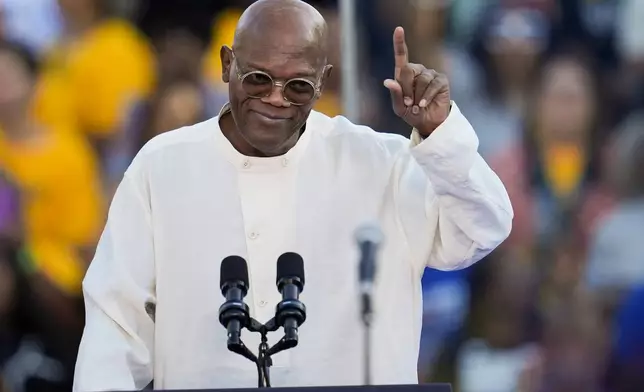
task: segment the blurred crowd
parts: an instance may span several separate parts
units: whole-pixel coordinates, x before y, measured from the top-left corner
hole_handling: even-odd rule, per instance
[[[392,31],[396,25],[405,26],[411,59],[449,75],[453,98],[478,132],[481,152],[505,183],[515,208],[514,228],[509,241],[471,269],[452,272],[426,271],[423,280],[425,314],[418,371],[423,382],[452,382],[457,392],[620,392],[644,390],[644,0],[356,0],[359,71],[360,121],[381,132],[408,134],[410,130],[394,115],[382,81],[393,73]],[[102,229],[112,193],[138,149],[155,135],[217,115],[227,98],[227,88],[221,81],[219,50],[223,44],[231,44],[236,20],[251,0],[0,0],[0,392],[68,391],[84,319],[80,283]],[[337,1],[310,1],[323,13],[332,29],[330,62],[337,68],[315,108],[331,116],[341,115],[341,30]]]

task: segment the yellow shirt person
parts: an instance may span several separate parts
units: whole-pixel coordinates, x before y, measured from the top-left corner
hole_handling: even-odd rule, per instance
[[[86,267],[86,262],[78,251],[84,247],[90,247],[96,243],[104,220],[104,203],[97,163],[92,150],[81,136],[68,131],[45,132],[30,139],[17,142],[6,139],[0,129],[0,164],[16,184],[21,193],[25,232],[25,243],[27,252],[40,271],[62,290],[70,294],[79,294],[81,281]]]
[[[131,25],[126,21],[117,19],[106,19],[76,40],[57,47],[45,59],[34,106],[35,116],[43,123],[49,125],[69,125],[76,127],[89,136],[99,139],[111,138],[120,128],[121,122],[129,104],[133,101],[148,95],[153,87],[155,76],[155,68],[153,52],[146,39]]]

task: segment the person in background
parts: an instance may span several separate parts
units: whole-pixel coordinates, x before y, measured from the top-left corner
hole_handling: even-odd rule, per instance
[[[641,258],[644,253],[644,243],[642,236],[644,229],[644,112],[639,111],[633,114],[619,129],[611,162],[611,179],[617,190],[618,198],[615,207],[601,222],[591,242],[585,273],[585,282],[589,290],[593,292],[607,312],[611,313],[621,301],[624,293],[639,285],[644,285],[644,263]]]
[[[569,301],[565,301],[544,311],[543,315],[544,323],[544,328],[540,353],[541,373],[540,388],[537,392],[566,392],[573,391],[596,392],[604,391],[601,387],[601,381],[608,364],[608,326],[602,322],[601,316],[591,301],[583,295]]]
[[[521,140],[521,125],[527,111],[532,82],[539,68],[539,62],[547,49],[551,30],[550,22],[546,14],[540,10],[527,7],[519,7],[508,5],[501,5],[488,10],[482,19],[475,38],[471,45],[472,56],[478,66],[480,73],[465,90],[466,94],[463,104],[463,111],[477,126],[480,143],[479,150],[483,156],[491,158]]]
[[[522,143],[499,152],[492,160],[492,166],[497,169],[512,199],[516,214],[513,232],[507,244],[530,250],[544,244],[563,231],[579,231],[581,245],[608,202],[602,197],[599,166],[602,158],[600,147],[602,143],[599,98],[599,87],[590,60],[563,49],[546,61],[537,82],[533,102],[528,112]]]
[[[617,310],[613,347],[612,370],[608,384],[611,391],[620,392],[640,392],[644,383],[644,346],[644,285],[640,285],[626,292],[625,299]]]
[[[540,305],[544,310],[557,306],[563,302],[574,300],[580,291],[584,291],[583,272],[585,264],[584,250],[579,242],[577,234],[567,229],[563,229],[559,233],[553,234],[553,238],[534,252],[534,259],[538,261],[539,270],[542,278],[540,286]]]
[[[0,247],[9,246],[20,243],[23,239],[23,218],[20,213],[21,209],[20,199],[21,195],[16,185],[11,179],[9,175],[0,167]]]
[[[178,79],[166,84],[160,89],[145,103],[145,107],[140,107],[141,111],[137,120],[131,127],[126,128],[130,137],[124,142],[128,144],[121,146],[118,171],[113,170],[114,180],[119,182],[125,170],[139,150],[152,138],[167,131],[198,123],[209,118],[201,86],[192,79]]]
[[[227,101],[227,95],[212,87],[203,74],[203,62],[207,44],[201,40],[187,28],[177,27],[163,32],[153,41],[157,50],[156,66],[157,84],[152,94],[144,99],[132,104],[124,122],[123,131],[109,148],[107,156],[106,176],[111,189],[115,189],[123,174],[137,152],[149,139],[158,134],[171,129],[166,127],[170,124],[176,128],[193,124],[215,116]],[[165,120],[158,119],[165,116]]]
[[[616,36],[619,29],[621,20],[618,16],[622,7],[627,3],[622,0],[579,0],[574,2],[569,2],[574,4],[575,9],[578,20],[574,22],[579,24],[582,36],[588,43],[592,45],[595,58],[599,60],[599,65],[602,69],[602,74],[608,76],[616,76],[615,72],[619,61],[619,57]]]
[[[5,370],[6,365],[14,354],[20,339],[13,317],[17,303],[17,286],[15,273],[13,267],[16,260],[12,260],[10,249],[20,242],[22,236],[21,227],[21,216],[19,212],[19,194],[15,186],[10,180],[5,173],[0,171],[0,392],[8,391]]]
[[[225,94],[227,91],[227,85],[221,81],[221,69],[220,50],[222,46],[229,45],[233,42],[235,29],[237,23],[243,12],[243,6],[236,7],[230,7],[216,14],[212,24],[211,41],[204,59],[204,74],[211,85],[219,91]]]
[[[6,15],[6,11],[0,4],[0,39],[5,40],[6,38],[6,24],[5,19]]]
[[[431,0],[408,0],[409,5],[407,13],[411,16],[410,23],[412,27],[410,37],[410,46],[418,51],[419,58],[434,68],[449,75],[456,99],[465,103],[471,97],[472,87],[481,83],[475,78],[478,76],[472,59],[466,50],[466,46],[456,40],[451,33],[449,24],[453,15],[451,2]],[[397,6],[393,4],[389,6]]]
[[[327,22],[329,34],[328,41],[328,61],[336,65],[334,71],[329,78],[325,87],[325,92],[316,103],[314,109],[331,117],[337,116],[343,114],[341,90],[342,79],[340,38],[342,33],[342,28],[338,11],[332,8],[322,9],[318,8]],[[363,102],[369,102],[367,90],[362,91],[364,99]]]
[[[630,109],[634,106],[640,108],[644,107],[644,40],[641,39],[644,35],[644,2],[637,0],[622,0],[619,5],[617,18],[615,39],[616,41],[616,47],[622,60],[621,69],[619,70],[621,77],[616,79],[619,84],[622,95],[631,102]]]
[[[434,377],[440,377],[440,357],[455,341],[467,315],[470,298],[470,292],[467,280],[469,270],[449,271],[440,271],[427,268],[422,277],[423,301],[423,323],[418,364],[420,380],[429,382]]]
[[[64,35],[53,50],[46,56],[34,105],[34,110],[37,117],[43,124],[71,126],[90,139],[101,156],[105,147],[105,142],[114,139],[121,131],[123,116],[131,102],[146,96],[151,92],[155,82],[153,53],[146,39],[126,20],[116,17],[109,7],[111,3],[106,0],[58,0],[64,19]]]
[[[517,392],[521,375],[538,353],[539,347],[536,341],[538,329],[536,314],[536,275],[534,265],[503,256],[495,258],[489,258],[485,264],[478,266],[478,275],[474,277],[471,296],[472,306],[468,322],[468,338],[459,347],[456,354],[454,383],[460,392]]]
[[[62,22],[61,17],[56,0],[2,0],[0,3],[0,24],[6,23],[6,35],[5,39],[21,43],[26,46],[34,53],[38,56],[43,55],[56,41],[60,36],[62,28]]]
[[[19,340],[17,336],[17,332],[11,322],[12,321],[11,314],[16,302],[16,285],[14,272],[8,260],[5,260],[4,253],[0,258],[0,392],[5,391],[6,384],[4,372],[5,365],[15,351],[15,347]]]
[[[75,346],[67,341],[59,341],[65,334],[51,333],[50,329],[58,327],[41,321],[52,320],[65,314],[48,313],[50,293],[46,288],[52,288],[40,276],[33,274],[28,277],[23,274],[25,265],[21,265],[20,250],[24,241],[22,228],[23,218],[19,190],[6,174],[2,173],[0,177],[0,391],[9,392],[64,392],[70,390],[69,382],[71,375],[69,364],[65,376],[65,365],[59,360],[65,357],[65,351],[72,354]]]
[[[30,265],[28,269],[47,278],[56,289],[59,297],[73,299],[80,295],[80,283],[88,261],[90,250],[95,246],[103,221],[104,204],[96,159],[86,141],[73,131],[59,128],[53,129],[42,125],[29,115],[37,75],[37,64],[26,49],[15,44],[0,42],[0,100],[0,165],[15,182],[22,196],[21,202],[25,225],[23,261]]]

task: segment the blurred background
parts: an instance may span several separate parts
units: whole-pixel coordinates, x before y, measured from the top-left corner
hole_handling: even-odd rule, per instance
[[[454,99],[478,132],[481,153],[504,180],[517,214],[510,239],[484,261],[462,272],[427,271],[423,279],[425,315],[419,370],[422,381],[451,382],[459,392],[644,391],[644,0],[356,0],[357,72],[358,120],[379,131],[406,134],[410,129],[394,115],[382,80],[393,75],[392,31],[397,24],[405,27],[412,60],[448,74]],[[84,321],[80,284],[101,230],[112,193],[137,150],[154,135],[217,115],[228,94],[220,79],[219,48],[231,43],[236,20],[251,0],[0,0],[0,392],[70,391],[74,361]],[[342,114],[342,30],[337,1],[310,1],[325,15],[333,33],[331,61],[338,68],[316,108],[331,116]]]

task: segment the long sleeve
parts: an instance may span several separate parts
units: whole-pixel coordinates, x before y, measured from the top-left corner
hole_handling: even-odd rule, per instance
[[[74,385],[74,392],[88,392],[112,390],[135,390],[144,388],[153,378],[153,362],[154,323],[145,310],[146,301],[155,303],[155,267],[150,207],[144,182],[127,173],[116,192],[109,211],[107,223],[93,259],[83,283],[86,312],[86,322],[76,366]]]
[[[418,269],[427,266],[442,270],[453,270],[467,267],[487,255],[508,237],[512,227],[513,210],[507,193],[501,181],[477,152],[478,139],[472,127],[454,103],[448,118],[426,140],[421,140],[417,132],[412,135],[411,154],[403,155],[394,178],[397,183],[394,187],[396,194],[394,198],[399,215],[399,220]]]

